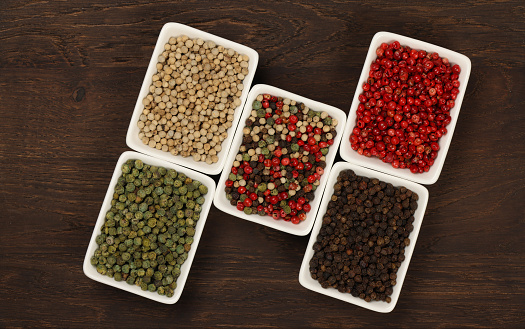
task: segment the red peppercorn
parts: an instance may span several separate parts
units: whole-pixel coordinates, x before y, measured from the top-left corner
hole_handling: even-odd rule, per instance
[[[289,165],[290,161],[290,158],[284,158],[281,160],[281,164],[285,166]]]
[[[432,165],[416,156],[426,154],[432,149],[431,158],[435,158],[437,150],[433,150],[430,143],[437,143],[439,138],[446,133],[446,127],[451,121],[450,111],[454,106],[454,101],[458,92],[460,67],[449,63],[447,59],[440,58],[438,54],[428,54],[424,51],[401,47],[397,41],[390,44],[383,43],[376,51],[378,58],[371,63],[369,74],[370,79],[362,85],[363,91],[359,96],[356,124],[349,139],[352,149],[365,156],[376,156],[398,168],[409,168],[405,163],[417,163],[417,172],[421,172]],[[415,168],[411,168],[415,173]]]
[[[238,189],[238,193],[243,194],[246,192],[246,188],[244,186],[240,186]]]
[[[225,185],[228,187],[232,187],[233,185],[233,181],[228,179],[227,181],[226,179]]]
[[[236,207],[239,211],[243,211],[245,206],[244,205],[242,202],[238,202]]]
[[[303,210],[306,212],[309,212],[311,209],[311,205],[309,203],[305,203],[303,206]]]
[[[320,176],[323,175],[324,171],[325,170],[321,167],[317,167],[316,170],[316,171]]]
[[[243,202],[244,206],[246,207],[250,207],[252,204],[252,200],[250,198],[246,198]]]
[[[264,108],[268,108],[270,105],[268,100],[263,100],[262,103],[262,107]]]
[[[314,182],[315,182],[316,178],[314,177],[316,176],[310,175],[307,180],[310,184]]]

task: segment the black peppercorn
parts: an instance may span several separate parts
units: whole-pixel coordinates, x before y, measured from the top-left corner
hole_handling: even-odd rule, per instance
[[[315,253],[309,263],[311,276],[325,288],[331,287],[345,293],[349,293],[368,302],[375,301],[390,302],[397,277],[397,271],[405,259],[404,248],[410,244],[409,236],[413,229],[414,214],[417,208],[418,195],[405,187],[395,187],[391,184],[374,179],[358,176],[352,170],[345,170],[340,173],[334,186],[334,192],[330,200],[318,235],[313,247]]]

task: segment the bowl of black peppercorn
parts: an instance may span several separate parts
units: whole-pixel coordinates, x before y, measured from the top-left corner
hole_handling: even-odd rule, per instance
[[[383,313],[391,312],[397,303],[420,229],[428,200],[428,190],[419,184],[348,163],[339,162],[332,168],[300,270],[299,281],[307,289],[375,311]]]

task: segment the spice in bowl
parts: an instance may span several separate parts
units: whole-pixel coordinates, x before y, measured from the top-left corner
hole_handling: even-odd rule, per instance
[[[107,212],[100,233],[95,240],[98,246],[90,260],[91,265],[95,266],[98,273],[109,276],[117,281],[124,281],[131,285],[137,285],[144,291],[156,292],[171,298],[177,285],[177,279],[181,273],[181,266],[188,257],[195,234],[195,230],[208,189],[204,184],[172,169],[145,164],[140,160],[127,160],[122,167],[122,174],[118,179],[111,203],[111,209]]]
[[[202,161],[210,164],[218,162],[218,154],[222,149],[222,143],[227,137],[227,131],[232,125],[235,109],[241,105],[241,95],[244,88],[243,81],[248,74],[248,56],[240,54],[233,50],[199,38],[192,39],[187,36],[171,37],[164,46],[164,50],[158,58],[157,71],[153,76],[148,95],[142,101],[144,108],[137,124],[140,130],[139,137],[144,144],[156,149],[185,157],[192,157],[196,161]]]
[[[347,169],[340,172],[334,185],[334,192],[328,204],[326,212],[322,218],[322,225],[313,247],[314,253],[309,263],[310,276],[319,282],[323,288],[334,288],[343,293],[348,293],[367,302],[376,301],[390,302],[394,287],[397,283],[397,272],[405,258],[405,247],[410,245],[410,234],[414,229],[413,223],[419,197],[416,193],[404,187],[395,187],[391,184],[376,179],[356,175],[353,170]]]
[[[262,216],[268,216],[297,224],[306,219],[306,215],[311,209],[310,203],[314,198],[314,192],[318,187],[326,165],[326,155],[337,133],[335,127],[339,123],[326,112],[314,111],[304,104],[288,99],[267,94],[259,94],[252,104],[251,114],[245,123],[241,145],[233,163],[225,187],[226,196],[231,205],[248,215],[255,214]]]
[[[428,172],[433,164],[440,149],[439,139],[447,133],[447,126],[451,121],[451,115],[460,86],[459,77],[461,70],[459,64],[452,65],[447,58],[440,57],[438,53],[428,53],[423,50],[414,50],[395,41],[391,43],[382,43],[376,50],[377,58],[372,62],[367,80],[363,83],[362,92],[358,97],[359,103],[356,114],[356,123],[349,137],[352,149],[368,157],[379,157],[384,163],[389,163],[395,168],[408,169],[413,173],[421,173]]]

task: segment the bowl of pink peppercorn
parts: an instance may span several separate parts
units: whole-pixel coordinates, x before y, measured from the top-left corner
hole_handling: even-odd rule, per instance
[[[379,31],[372,40],[351,106],[341,144],[340,154],[343,159],[349,162],[423,184],[432,184],[436,182],[442,170],[458,118],[471,69],[471,63],[468,57],[445,48],[397,34]]]

